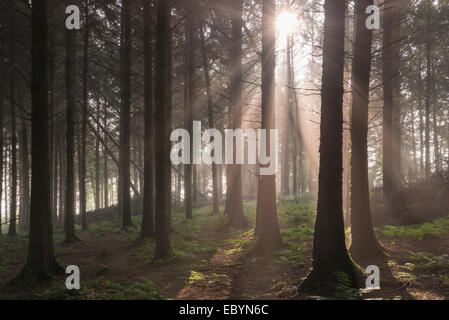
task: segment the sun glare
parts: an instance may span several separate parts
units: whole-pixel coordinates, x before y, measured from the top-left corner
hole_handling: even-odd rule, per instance
[[[287,11],[282,11],[278,16],[276,21],[276,25],[278,32],[282,35],[286,36],[296,31],[298,27],[298,20],[296,15],[291,12]]]

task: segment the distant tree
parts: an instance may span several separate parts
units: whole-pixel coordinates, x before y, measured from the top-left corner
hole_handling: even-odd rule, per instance
[[[397,44],[397,23],[394,18],[398,12],[397,3],[398,0],[387,0],[384,4],[384,20],[383,24],[382,53],[383,97],[384,104],[383,111],[383,191],[385,196],[389,203],[394,204],[398,181],[398,173],[395,167],[397,159],[395,150],[398,146],[395,139],[396,131],[394,117],[395,116],[398,100],[394,95],[398,93],[396,89],[396,83],[398,75],[398,71],[395,65],[395,57]]]
[[[66,172],[66,201],[64,225],[65,237],[65,243],[71,243],[79,240],[75,233],[75,165],[75,138],[74,129],[75,125],[76,95],[76,42],[77,30],[72,30],[66,29],[65,33],[66,41],[65,39],[66,59],[65,63],[66,73],[66,150],[66,163],[67,167]]]
[[[242,119],[242,81],[243,77],[242,70],[242,38],[243,16],[243,4],[241,0],[236,0],[232,2],[231,19],[231,75],[230,94],[232,109],[232,122],[234,130],[241,128]],[[236,163],[237,156],[236,153],[236,144],[240,142],[235,139],[233,146],[233,163],[229,167],[229,185],[227,197],[229,197],[228,213],[229,215],[229,226],[236,228],[242,228],[247,226],[247,221],[244,215],[242,197],[242,180],[241,165]]]
[[[83,88],[82,94],[83,98],[82,103],[82,112],[81,146],[81,153],[79,161],[81,162],[80,167],[81,171],[79,175],[79,190],[80,212],[82,223],[82,229],[87,230],[87,215],[86,204],[87,200],[86,195],[86,158],[87,138],[88,96],[88,78],[89,56],[88,57],[89,47],[89,0],[85,0],[85,13],[84,34],[83,43],[84,47],[83,60]]]
[[[10,115],[11,123],[10,134],[11,144],[10,177],[11,181],[10,194],[10,220],[8,232],[8,235],[13,237],[17,235],[17,195],[17,143],[16,120],[16,88],[15,73],[16,63],[15,40],[15,14],[10,14],[10,22],[9,27],[11,28],[10,43],[10,60],[9,58],[10,66]],[[12,0],[9,4],[13,5]]]
[[[271,129],[275,129],[275,108],[274,104],[275,98],[275,39],[275,28],[276,8],[274,0],[263,0],[262,17],[262,129],[266,129],[266,150],[271,150],[270,143]],[[273,175],[261,175],[259,178],[259,186],[257,199],[258,215],[259,215],[258,236],[255,247],[257,252],[265,253],[273,251],[277,249],[281,246],[282,242],[278,223],[276,201],[276,177],[274,173]]]
[[[120,59],[121,104],[120,113],[120,139],[119,162],[119,206],[122,219],[122,226],[125,230],[132,225],[131,216],[130,180],[130,114],[131,92],[131,0],[122,0],[121,19]]]
[[[202,24],[199,28],[201,41],[201,50],[203,63],[203,67],[205,83],[207,99],[207,104],[208,124],[209,128],[215,128],[214,120],[213,107],[213,101],[209,68],[209,60],[208,60],[206,44],[204,33],[204,27]],[[219,193],[217,167],[217,165],[214,161],[212,164],[212,177],[213,213],[218,215],[219,211]]]
[[[194,8],[197,6],[191,1],[190,1],[185,3],[185,12],[186,16],[185,31],[184,58],[184,127],[189,133],[191,150],[190,152],[191,162],[184,165],[184,179],[185,193],[186,219],[192,219],[192,204],[194,200],[193,198],[196,191],[196,177],[192,176],[196,174],[196,169],[194,172],[194,166],[192,163],[193,147],[193,112],[195,100],[195,64],[196,42],[196,28],[195,30],[196,20]]]
[[[107,133],[105,132],[103,136],[103,142],[104,140],[103,149],[103,163],[104,195],[104,207],[109,207],[109,173],[108,158],[108,154],[107,150],[108,148],[107,137]],[[103,125],[106,129],[108,126],[108,113],[107,104],[105,101],[103,108],[103,115],[104,119],[102,120],[104,121]]]
[[[432,93],[432,43],[431,39],[432,35],[431,28],[431,9],[432,5],[430,0],[424,1],[425,11],[425,41],[426,63],[426,80],[425,103],[425,178],[428,179],[430,178],[431,169],[430,148],[430,120]]]
[[[22,232],[28,232],[29,224],[29,216],[30,194],[29,171],[29,162],[28,133],[28,123],[26,120],[26,109],[24,108],[20,113],[21,117],[21,121],[20,132],[21,140],[20,144],[21,172],[20,176],[21,181],[20,204],[20,223],[19,227]],[[22,83],[18,92],[19,100],[19,104],[24,106],[23,101],[24,94],[23,89],[24,87]]]

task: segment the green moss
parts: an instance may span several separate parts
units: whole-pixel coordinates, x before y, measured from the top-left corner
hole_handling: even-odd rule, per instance
[[[203,273],[195,271],[192,270],[188,279],[188,283],[191,284],[198,281],[206,280],[206,276]]]

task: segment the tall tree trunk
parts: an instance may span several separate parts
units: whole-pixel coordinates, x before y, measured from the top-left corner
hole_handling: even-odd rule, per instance
[[[198,165],[194,164],[192,166],[192,200],[194,205],[197,205],[198,199]]]
[[[351,171],[350,163],[351,159],[351,139],[349,130],[344,130],[343,133],[343,207],[345,227],[350,225],[350,208],[351,206],[350,201],[351,195],[350,191]],[[344,73],[344,83],[343,106],[343,122],[350,123],[352,115],[351,100],[351,72],[350,68],[345,68]],[[346,15],[345,22],[345,52],[351,52],[353,43],[355,36],[355,28],[350,29],[351,23],[355,21],[348,15]],[[345,65],[347,59],[349,66],[351,57],[345,57]]]
[[[298,149],[298,144],[300,140],[300,134],[296,135],[295,124],[297,121],[297,115],[298,113],[296,103],[296,93],[294,89],[294,72],[293,53],[292,55],[293,47],[293,42],[294,40],[293,35],[289,35],[287,42],[287,65],[288,101],[289,115],[290,133],[293,138],[292,141],[293,145],[292,156],[292,192],[295,197],[298,193],[297,180],[297,171]]]
[[[411,108],[411,120],[412,126],[411,128],[412,142],[413,163],[412,167],[413,171],[413,177],[409,177],[415,179],[416,179],[417,175],[417,150],[416,146],[415,127],[415,109],[414,104],[412,101]]]
[[[184,190],[186,210],[186,219],[192,219],[192,203],[196,201],[195,196],[197,186],[196,175],[196,169],[192,163],[193,159],[193,111],[195,99],[195,79],[194,56],[196,51],[195,30],[196,19],[193,10],[196,4],[192,3],[188,3],[185,8],[186,15],[185,32],[184,69],[185,69],[184,82],[184,127],[189,132],[191,149],[190,152],[190,163],[184,165]]]
[[[426,60],[426,86],[425,109],[425,145],[426,149],[425,174],[426,179],[430,179],[431,170],[430,147],[430,118],[432,99],[432,43],[431,20],[431,1],[427,0],[425,6],[426,4],[426,10],[425,15],[426,15],[425,38]]]
[[[209,63],[207,57],[206,45],[205,41],[204,30],[204,26],[200,26],[200,30],[201,44],[201,48],[205,81],[207,100],[208,120],[208,124],[211,129],[215,127],[214,123],[212,94],[211,87],[209,69]],[[212,168],[212,184],[213,188],[212,192],[213,196],[213,214],[219,214],[219,205],[218,184],[217,165],[214,161],[211,166]]]
[[[15,65],[16,61],[15,54],[15,41],[14,36],[15,30],[14,15],[11,13],[10,26],[11,30],[10,45],[10,104],[11,129],[10,138],[11,149],[10,176],[11,181],[10,198],[10,220],[8,232],[8,235],[13,237],[17,235],[17,228],[16,230],[17,223],[16,219],[17,209],[17,142],[15,104],[15,92],[16,94],[15,85]]]
[[[372,31],[365,27],[366,16],[365,10],[368,6],[373,5],[373,0],[359,0],[355,2],[356,25],[356,37],[354,47],[354,53],[351,78],[352,88],[351,151],[351,230],[352,240],[350,251],[353,256],[364,259],[382,255],[383,251],[375,235],[372,223],[369,194],[367,141],[368,135],[368,121],[369,91],[371,64]]]
[[[109,175],[107,145],[107,137],[105,132],[104,137],[103,154],[103,159],[104,181],[104,204],[105,208],[109,207]],[[107,104],[108,103],[104,103],[104,126],[106,129],[108,125]]]
[[[56,225],[57,219],[57,161],[57,150],[56,143],[57,135],[56,137],[55,104],[55,61],[56,57],[55,44],[55,31],[51,30],[49,33],[49,64],[48,68],[49,72],[49,87],[50,93],[49,98],[50,134],[49,138],[50,156],[50,179],[52,187],[50,196],[52,205],[52,217],[53,225]]]
[[[100,142],[98,138],[96,138],[95,141],[95,190],[94,194],[95,206],[95,210],[99,210],[101,207],[100,202],[101,204],[100,189],[100,183],[101,185],[100,178]],[[96,109],[97,119],[100,119],[100,99],[98,99],[97,102]]]
[[[432,109],[433,117],[432,121],[433,125],[433,140],[434,154],[435,172],[440,172],[441,168],[440,161],[441,163],[440,154],[439,139],[438,134],[439,136],[438,123],[438,108],[437,104],[435,100],[433,100],[433,111]],[[433,86],[432,84],[432,88],[433,90]]]
[[[59,150],[58,155],[59,153],[59,211],[58,224],[61,228],[64,225],[65,209],[66,206],[65,201],[66,186],[64,182],[66,179],[66,163],[64,155],[65,153],[65,149],[63,141],[64,139],[65,121],[62,121],[65,119],[63,114],[61,114],[60,124],[58,126],[59,135],[58,133],[59,147],[58,145]]]
[[[80,201],[80,212],[82,223],[82,229],[85,230],[87,229],[87,215],[86,204],[87,200],[86,193],[86,163],[87,133],[87,129],[88,87],[88,61],[89,31],[89,0],[85,0],[85,9],[84,42],[83,71],[83,93],[82,112],[81,145],[81,171],[79,175],[80,179],[79,183]]]
[[[343,112],[342,108],[343,98],[344,41],[346,0],[326,0],[324,6],[325,12],[322,87],[321,92],[320,155],[318,203],[315,226],[313,250],[313,269],[303,284],[301,289],[315,291],[322,293],[333,293],[338,283],[338,273],[346,273],[349,286],[357,288],[358,284],[356,269],[349,256],[345,243],[345,237],[342,202],[342,130]]]
[[[157,21],[156,44],[156,77],[155,100],[156,107],[155,112],[155,139],[156,143],[155,152],[157,155],[155,163],[157,169],[155,177],[156,194],[155,221],[156,246],[154,260],[170,255],[172,250],[169,239],[170,213],[170,183],[169,179],[170,171],[170,149],[169,132],[171,124],[171,59],[172,59],[170,23],[170,7],[167,1],[163,0],[157,0]]]
[[[30,230],[27,261],[18,278],[25,277],[36,277],[48,279],[49,274],[55,272],[62,273],[62,269],[56,261],[54,253],[51,214],[51,201],[50,196],[51,188],[49,158],[49,151],[48,90],[48,85],[46,65],[47,57],[47,39],[48,35],[47,18],[47,0],[33,0],[31,12],[32,47],[31,51],[32,67],[32,85],[31,89],[32,107],[32,180],[30,223]]]
[[[243,16],[243,4],[241,0],[236,0],[233,4],[231,27],[231,76],[230,93],[232,109],[232,122],[234,130],[241,128],[242,122],[242,82],[243,78],[242,67],[242,38]],[[233,163],[229,167],[229,193],[227,195],[229,197],[229,217],[228,226],[235,228],[242,228],[246,227],[248,223],[244,215],[242,197],[241,165],[236,163],[237,156],[236,153],[236,145],[241,142],[234,138],[233,149]]]
[[[403,0],[394,0],[392,9],[394,15],[394,19],[392,23],[392,43],[391,47],[392,55],[392,77],[391,81],[393,96],[392,95],[393,111],[392,136],[393,156],[393,176],[395,188],[400,186],[402,179],[401,138],[402,131],[401,128],[401,103],[400,80],[401,82],[400,73],[400,64],[401,62],[400,57],[401,35],[401,26]]]
[[[3,157],[5,162],[3,175],[4,177],[4,188],[3,188],[5,192],[4,197],[4,203],[5,221],[7,222],[9,221],[8,212],[8,206],[9,202],[8,195],[9,195],[8,190],[10,185],[8,181],[9,173],[8,175],[8,170],[10,166],[10,162],[8,158],[8,153],[9,151],[8,144],[6,143],[4,150]],[[5,140],[6,142],[8,141],[9,137],[7,132],[5,132],[6,134]]]
[[[143,206],[142,223],[140,237],[142,238],[154,236],[154,177],[154,170],[153,166],[154,154],[154,124],[153,117],[154,113],[153,108],[153,63],[152,40],[152,0],[146,0],[144,3],[144,57],[145,79],[145,110],[144,157],[144,173],[143,196]]]
[[[435,65],[436,63],[434,58],[431,67],[432,71],[431,84],[431,94],[433,106],[432,110],[433,114],[433,136],[434,152],[435,172],[440,172],[442,165],[441,153],[442,153],[440,149],[441,145],[439,140],[439,136],[438,115],[439,111],[436,92],[436,84],[435,79],[436,79],[435,75],[436,69]],[[430,20],[429,23],[430,25]]]
[[[288,60],[290,65],[289,68],[290,97],[291,111],[290,115],[292,128],[295,134],[294,145],[296,151],[294,151],[295,155],[294,156],[295,162],[297,159],[298,165],[296,169],[296,164],[294,170],[297,170],[296,177],[294,184],[296,184],[297,193],[305,193],[304,165],[303,148],[303,142],[300,130],[300,121],[299,104],[296,92],[294,88],[295,84],[295,73],[293,59],[293,49],[294,39],[292,34],[289,39],[287,51],[290,56]]]
[[[223,186],[223,165],[219,165],[218,168],[218,193],[219,203],[221,202],[223,195],[223,190],[222,192]]]
[[[392,202],[396,191],[396,182],[394,169],[393,122],[393,113],[394,103],[393,96],[394,92],[393,87],[393,78],[397,76],[393,72],[393,65],[394,59],[393,55],[394,51],[393,46],[395,45],[393,42],[393,20],[395,8],[394,6],[396,0],[387,0],[384,5],[385,7],[383,29],[383,51],[382,55],[383,95],[383,100],[384,104],[383,109],[383,190],[384,196],[387,202]]]
[[[120,140],[119,163],[119,206],[122,219],[122,226],[125,230],[132,225],[131,216],[130,183],[130,110],[131,88],[131,0],[122,0],[121,23],[120,63],[121,97],[120,122]]]
[[[144,148],[143,142],[140,136],[140,134],[137,138],[137,163],[138,167],[135,167],[136,180],[138,180],[139,188],[139,193],[141,194],[143,193],[144,177],[143,173],[140,168],[144,168],[144,163],[143,165],[144,157],[143,159],[144,155],[143,146]],[[139,128],[142,126],[141,121],[139,121]]]
[[[290,148],[290,117],[291,113],[290,106],[290,81],[289,77],[290,73],[289,68],[289,48],[290,36],[287,36],[286,43],[287,45],[286,50],[286,54],[282,55],[282,60],[279,67],[280,69],[281,80],[279,93],[280,99],[278,99],[280,103],[281,142],[281,193],[287,196],[290,192],[289,180],[290,176],[289,158]]]
[[[65,235],[65,243],[72,243],[79,240],[75,233],[75,223],[74,219],[75,213],[75,151],[74,141],[75,137],[74,131],[74,127],[76,104],[76,99],[75,95],[76,91],[76,42],[77,30],[66,30],[66,59],[65,63],[66,77],[66,151],[66,164],[67,168],[66,173],[66,192],[65,215],[64,227]]]
[[[21,150],[20,154],[21,158],[21,210],[20,208],[21,223],[20,227],[21,231],[26,232],[29,226],[29,214],[30,196],[29,173],[29,165],[28,132],[28,128],[27,124],[25,120],[25,114],[26,113],[22,112],[21,129]],[[22,95],[22,91],[19,94],[19,100]]]
[[[418,91],[418,95],[419,99],[418,103],[419,113],[419,128],[420,144],[419,148],[420,152],[420,172],[419,176],[422,180],[425,176],[424,157],[424,122],[423,115],[424,117],[423,110],[422,101],[423,95],[422,88],[423,87],[419,86]],[[421,85],[421,81],[422,83],[421,74],[422,60],[420,59],[419,58],[418,65],[418,80]]]
[[[265,144],[267,152],[271,152],[271,130],[275,128],[275,109],[274,105],[275,99],[275,68],[276,64],[275,57],[275,41],[276,43],[275,33],[276,5],[274,0],[263,0],[262,17],[262,129],[266,129],[266,139]],[[263,253],[271,252],[277,249],[281,246],[282,242],[278,223],[276,201],[276,174],[270,175],[260,175],[259,180],[258,208],[259,212],[259,227],[258,238],[255,247],[256,251]]]

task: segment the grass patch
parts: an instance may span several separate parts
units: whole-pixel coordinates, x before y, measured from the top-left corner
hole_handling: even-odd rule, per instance
[[[435,220],[431,222],[421,224],[404,226],[394,226],[388,225],[378,229],[384,235],[391,238],[413,238],[418,240],[422,240],[427,237],[439,237],[445,235],[449,233],[449,218],[441,218]]]

